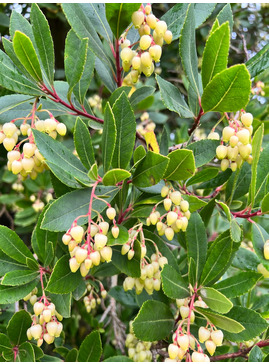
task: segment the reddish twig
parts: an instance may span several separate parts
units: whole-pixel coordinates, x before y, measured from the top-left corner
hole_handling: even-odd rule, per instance
[[[259,216],[263,214],[261,210],[259,210],[257,211],[252,213],[248,213],[246,214],[241,212],[243,211],[237,212],[231,212],[234,217],[240,218],[244,218],[248,219],[252,217]]]
[[[250,347],[239,351],[234,353],[229,353],[211,357],[210,360],[211,362],[219,361],[227,359],[230,359],[238,357],[246,357],[247,355],[255,345],[261,348],[264,347],[269,346],[269,340],[262,340]]]
[[[199,126],[200,120],[202,116],[204,113],[203,109],[202,108],[201,106],[200,109],[198,116],[194,119],[194,122],[192,126],[188,131],[188,134],[191,135],[195,129]]]
[[[120,62],[120,58],[119,43],[118,39],[116,39],[115,44],[115,48],[116,52],[115,53],[116,69],[117,74],[116,78],[117,86],[120,87],[122,86],[121,71]]]

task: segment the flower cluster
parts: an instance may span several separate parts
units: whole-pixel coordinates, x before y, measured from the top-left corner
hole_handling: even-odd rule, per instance
[[[19,130],[15,124],[15,120],[8,123],[3,124],[2,128],[0,131],[0,143],[3,143],[4,148],[8,151],[7,155],[8,161],[7,166],[9,171],[16,175],[21,174],[22,179],[26,179],[29,175],[31,179],[35,179],[39,173],[43,172],[47,167],[41,154],[35,144],[32,132],[32,129],[36,129],[40,131],[48,134],[55,139],[58,134],[62,136],[66,134],[66,125],[58,122],[49,112],[50,118],[45,120],[40,120],[33,114],[31,127],[27,122],[27,118],[21,118],[15,119],[25,119],[21,125]],[[18,141],[18,137],[20,134],[28,137],[16,144]],[[19,149],[23,144],[22,151]]]
[[[251,154],[252,150],[251,141],[251,137],[253,130],[252,124],[253,120],[252,114],[248,113],[243,113],[241,116],[241,121],[235,119],[229,122],[229,126],[225,127],[222,133],[222,144],[216,148],[216,154],[218,159],[221,160],[221,170],[224,171],[229,167],[234,171],[235,171],[241,167],[244,161],[246,161],[251,164],[252,162],[252,158]],[[209,139],[220,139],[217,133],[214,132],[209,134]],[[215,133],[218,137],[214,138]],[[228,143],[225,146],[223,143]]]
[[[86,310],[89,314],[91,311],[91,310],[96,308],[96,306],[101,304],[101,299],[97,293],[95,291],[94,287],[89,284],[87,286],[87,294],[85,295],[83,299]],[[107,292],[104,288],[102,284],[100,282],[100,294],[103,299],[105,299],[107,296]]]
[[[135,28],[137,28],[141,39],[136,43],[131,45],[130,41],[127,38],[129,28],[123,35],[120,41],[121,49],[120,58],[121,56],[123,71],[128,72],[132,68],[131,72],[127,76],[133,83],[137,82],[141,73],[148,77],[154,72],[154,62],[159,63],[162,53],[162,46],[165,40],[166,44],[170,44],[172,40],[172,35],[171,31],[167,30],[167,26],[166,22],[158,19],[152,13],[151,5],[149,4],[145,6],[141,5],[140,9],[132,14],[132,22]],[[138,43],[138,47],[134,50],[131,48]]]
[[[146,112],[144,112],[140,117],[141,123],[137,125],[137,130],[141,135],[145,135],[147,132],[151,132],[155,130],[156,125],[150,118],[148,113]]]
[[[150,342],[144,342],[137,339],[134,334],[132,326],[132,320],[129,324],[129,328],[130,332],[127,336],[126,338],[125,345],[128,349],[128,354],[129,358],[133,360],[135,362],[150,362],[152,359],[152,354],[150,350],[152,343]]]
[[[207,306],[203,300],[200,297],[195,301],[189,298],[176,300],[176,304],[179,309],[178,313],[181,318],[178,322],[178,326],[173,336],[173,343],[169,345],[168,350],[169,357],[164,361],[169,362],[177,362],[182,361],[184,357],[186,361],[199,362],[210,362],[209,356],[202,351],[201,343],[204,343],[207,351],[211,355],[213,355],[217,346],[221,346],[223,341],[223,334],[221,330],[217,330],[214,325],[208,322],[206,327],[200,327],[198,333],[198,340],[190,331],[190,325],[195,321],[195,312],[194,314],[195,307],[200,307],[207,308]]]
[[[166,257],[160,255],[159,251],[157,254],[152,254],[151,258],[147,260],[148,259],[142,259],[141,264],[141,274],[140,278],[126,277],[123,283],[123,287],[125,291],[135,289],[137,295],[141,294],[144,288],[148,294],[151,295],[153,294],[154,290],[159,291],[161,287],[161,270],[165,264],[169,263],[168,262]]]
[[[111,247],[106,245],[108,240],[107,236],[110,226],[108,222],[105,221],[100,214],[98,224],[91,220],[86,231],[82,226],[77,225],[76,219],[69,230],[63,235],[62,240],[63,243],[68,246],[71,258],[69,262],[70,268],[72,272],[76,272],[79,268],[83,278],[87,275],[91,267],[99,265],[101,261],[110,262],[112,257],[112,251]],[[117,238],[119,234],[119,229],[115,221],[116,212],[114,208],[108,207],[106,214],[109,219],[114,221],[111,230],[111,232],[114,238]]]
[[[28,299],[33,306],[37,300],[37,295],[38,291],[37,287],[33,289],[28,295],[23,298],[24,301],[28,301]]]
[[[34,314],[32,317],[32,325],[27,331],[27,336],[29,340],[37,340],[37,345],[40,346],[42,345],[44,340],[48,345],[54,342],[55,338],[59,337],[62,331],[63,327],[62,323],[57,320],[62,320],[62,316],[56,311],[54,304],[49,302],[45,296],[42,303],[42,298],[37,302],[35,302],[33,306]]]
[[[189,205],[188,201],[184,200],[181,195],[180,191],[176,191],[171,187],[165,185],[161,191],[161,195],[164,199],[156,204],[153,209],[150,215],[147,219],[147,225],[156,225],[157,230],[159,235],[161,236],[165,235],[167,239],[171,241],[174,237],[174,233],[178,233],[180,231],[186,231],[188,224],[188,219],[190,218],[191,214],[189,210]],[[163,203],[164,208],[167,212],[161,216],[159,211],[156,210],[159,204]]]
[[[269,260],[269,240],[267,240],[264,245],[264,250],[263,248],[264,252],[264,256],[266,260]]]

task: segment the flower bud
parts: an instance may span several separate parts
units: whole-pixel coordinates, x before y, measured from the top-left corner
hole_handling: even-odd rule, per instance
[[[149,217],[150,219],[151,224],[155,225],[156,224],[158,219],[158,215],[154,212],[152,212]]]
[[[144,13],[142,11],[138,10],[139,11],[135,11],[132,15],[132,21],[136,29],[137,28],[144,22]]]
[[[23,145],[23,149],[24,157],[29,158],[30,158],[35,154],[35,150],[36,148],[35,144],[31,143],[26,143]]]
[[[269,260],[269,240],[267,240],[264,245],[264,250],[263,248],[264,252],[264,256],[266,260]]]
[[[133,70],[139,70],[141,65],[141,60],[139,56],[135,56],[132,60],[132,66]]]
[[[57,322],[49,322],[46,324],[46,328],[47,330],[49,335],[54,336],[55,336],[55,334],[57,331]]]
[[[36,325],[31,326],[30,331],[30,333],[35,340],[39,339],[42,333],[42,328],[40,324],[36,324]]]
[[[253,121],[253,115],[250,113],[244,113],[246,114],[242,114],[241,118],[241,122],[242,122],[244,126],[249,127],[250,127]]]
[[[160,279],[154,279],[153,282],[153,289],[157,291],[159,291],[161,287],[161,283]]]
[[[235,147],[237,144],[239,140],[237,136],[235,135],[233,135],[230,139],[230,145],[231,147]]]
[[[44,308],[44,304],[41,302],[36,302],[33,307],[33,310],[36,316],[39,316],[43,310]]]
[[[145,52],[141,54],[141,62],[142,66],[146,67],[150,67],[152,64],[152,59],[149,53],[150,52]]]
[[[106,212],[107,217],[111,220],[113,220],[115,218],[116,214],[116,210],[112,207],[111,207],[107,209]]]
[[[172,41],[173,36],[171,31],[167,30],[165,31],[167,32],[165,32],[163,37],[165,42],[168,44],[170,44]]]
[[[178,346],[174,344],[170,344],[168,347],[168,352],[170,359],[175,359],[178,355]]]
[[[11,152],[10,150],[7,154],[7,157],[10,162],[17,161],[20,159],[21,155],[19,151],[13,150]]]
[[[167,196],[169,191],[169,187],[165,185],[165,186],[162,187],[161,191],[161,195],[163,198]]]
[[[33,306],[37,301],[37,297],[38,296],[34,295],[30,297],[30,302]]]
[[[142,35],[142,37],[140,39],[140,44],[139,42],[140,47],[142,50],[146,50],[150,47],[151,43],[152,39],[151,41],[151,36],[149,35]]]
[[[97,233],[94,238],[95,244],[94,243],[96,250],[100,250],[105,247],[105,246],[107,242],[107,236],[99,233]]]
[[[126,39],[121,43],[121,49],[123,49],[130,46],[131,44],[130,40]]]
[[[202,344],[203,343],[209,339],[210,337],[210,331],[206,328],[201,326],[199,329],[198,334],[199,340]]]
[[[84,262],[84,261],[86,258],[88,254],[87,250],[82,248],[79,248],[76,250],[75,257],[78,263],[80,263]]]
[[[47,344],[50,344],[54,342],[54,336],[52,336],[48,333],[45,333],[43,337],[43,338]]]
[[[169,211],[172,205],[172,200],[169,198],[165,198],[163,201],[164,207],[166,211]]]
[[[130,249],[130,245],[126,243],[122,246],[121,250],[121,254],[123,255],[127,254]]]
[[[71,240],[71,236],[68,234],[64,234],[62,237],[62,242],[65,244],[63,245],[68,245]]]
[[[86,266],[84,262],[80,265],[80,272],[82,277],[86,277],[89,271],[89,270]]]
[[[79,269],[80,265],[77,261],[75,257],[74,257],[69,260],[69,264],[71,272],[75,273],[78,269]]]
[[[26,333],[27,335],[27,337],[29,341],[32,340],[33,337],[31,333],[31,328],[29,328]]]
[[[233,172],[235,172],[237,169],[237,163],[236,162],[232,162],[230,167]]]
[[[65,124],[63,123],[58,123],[56,129],[57,133],[62,136],[66,135],[67,129]]]
[[[173,240],[174,236],[174,232],[172,228],[171,227],[167,227],[165,230],[165,234],[166,238],[170,241]]]
[[[224,172],[229,166],[229,161],[227,159],[223,159],[221,162],[221,170]]]
[[[129,261],[130,260],[134,257],[134,255],[135,253],[133,249],[130,249],[128,252],[127,256]]]
[[[235,135],[235,131],[232,127],[228,126],[224,128],[222,133],[223,137],[223,141],[226,142],[228,142],[233,135]]]
[[[225,158],[226,158],[227,154],[228,151],[226,146],[222,145],[219,145],[216,149],[216,154],[217,158],[221,160]]]
[[[70,231],[70,233],[73,239],[78,243],[80,243],[82,240],[84,232],[84,228],[83,230],[82,226],[76,226],[72,227]]]
[[[16,131],[17,129],[16,125],[13,123],[9,123],[11,122],[3,124],[3,126],[2,130],[7,137],[10,138],[11,138]]]
[[[135,284],[135,279],[132,277],[127,277],[126,279],[125,277],[125,281],[126,289],[128,290],[132,290]]]
[[[112,257],[112,251],[111,247],[105,246],[100,252],[100,253],[102,257],[105,261],[110,262]]]
[[[90,258],[93,264],[93,265],[98,266],[100,263],[100,255],[98,251],[93,251],[95,252],[90,253]]]
[[[52,313],[51,315],[51,310],[47,309],[43,310],[43,313],[44,321],[48,323],[51,319]]]
[[[237,132],[237,136],[240,142],[245,145],[249,143],[250,137],[250,133],[247,129],[243,129]]]
[[[182,212],[185,212],[189,210],[189,205],[188,201],[184,200],[182,200],[180,204],[180,208]]]
[[[171,199],[173,203],[177,206],[179,206],[181,201],[181,193],[179,191],[175,191],[171,193],[170,196]]]
[[[109,228],[109,223],[108,223],[104,221],[102,222],[100,222],[99,225],[98,225],[101,230],[101,233],[105,235],[107,235]]]
[[[165,21],[158,21],[155,28],[155,32],[156,32],[158,36],[164,37],[164,35],[167,30],[167,25]]]
[[[16,143],[16,141],[12,138],[6,137],[5,139],[4,137],[3,144],[4,148],[8,151],[11,151],[14,147]]]
[[[91,268],[92,264],[92,260],[88,258],[86,260],[85,258],[84,264],[86,269],[89,270]]]
[[[119,227],[117,226],[113,226],[111,230],[112,234],[112,235],[116,240],[118,238],[119,234]]]
[[[194,351],[191,356],[192,362],[210,362],[210,361],[207,355],[202,353],[196,352]]]
[[[205,343],[206,348],[210,355],[212,356],[215,352],[216,348],[216,344],[211,340],[207,340]]]
[[[162,50],[161,46],[160,46],[156,44],[154,45],[149,48],[149,52],[152,58],[155,62],[159,62],[162,54]]]
[[[54,334],[55,337],[59,337],[62,331],[63,327],[62,323],[60,322],[58,322],[57,325],[57,329],[55,335]]]
[[[141,248],[141,259],[142,259],[146,256],[147,250],[146,246],[144,245],[142,245]]]
[[[13,174],[17,174],[21,172],[23,167],[21,162],[17,160],[14,160],[11,165],[11,169]]]
[[[162,269],[166,263],[167,265],[168,263],[168,261],[166,257],[163,256],[159,258],[159,264]]]
[[[208,135],[207,139],[214,140],[219,140],[220,138],[219,134],[216,132],[212,132]]]
[[[147,4],[144,9],[146,15],[149,15],[151,13],[152,9],[150,4]]]
[[[217,331],[212,331],[211,334],[211,338],[215,344],[217,346],[221,346],[223,341],[223,332],[220,330],[215,330]]]
[[[45,125],[43,120],[39,120],[35,122],[35,128],[39,131],[44,132],[45,130]]]
[[[157,24],[157,20],[155,16],[153,15],[155,14],[149,14],[146,19],[146,21],[148,25],[151,29],[155,29]]]
[[[242,158],[245,160],[248,158],[252,151],[252,147],[251,144],[243,145],[243,144],[239,146],[239,152]]]
[[[189,307],[187,306],[181,306],[180,309],[180,313],[182,317],[182,319],[184,319],[188,317],[189,313]]]
[[[177,342],[180,347],[184,350],[187,350],[189,347],[190,342],[189,340],[189,336],[184,334],[182,334],[178,336]],[[183,305],[182,307],[184,307]]]
[[[27,135],[27,132],[30,127],[30,125],[28,124],[21,124],[20,126],[20,130],[22,135],[25,136]]]

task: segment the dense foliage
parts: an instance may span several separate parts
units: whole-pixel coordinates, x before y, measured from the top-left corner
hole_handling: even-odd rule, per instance
[[[267,293],[269,273],[269,239],[267,217],[269,212],[268,167],[269,163],[268,134],[268,101],[269,50],[266,32],[268,8],[265,4],[244,8],[237,4],[198,4],[155,5],[127,4],[64,4],[43,5],[22,6],[23,15],[6,5],[0,21],[3,48],[0,52],[0,79],[1,217],[4,221],[0,227],[0,361],[190,361],[197,362],[225,360],[267,361],[269,353],[268,323],[269,297]],[[56,19],[64,26],[64,74],[61,70],[61,48],[54,46],[59,40],[49,28]]]

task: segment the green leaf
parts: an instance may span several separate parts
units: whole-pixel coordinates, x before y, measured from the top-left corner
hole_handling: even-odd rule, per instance
[[[264,134],[264,124],[262,124],[256,131],[253,138],[252,143],[252,149],[253,147],[252,156],[253,156],[252,167],[251,182],[249,191],[250,195],[251,206],[254,206],[255,198],[256,187],[257,175],[257,168],[260,155],[261,148],[263,136]]]
[[[138,10],[141,4],[129,3],[106,3],[106,16],[107,20],[116,39],[119,39],[121,35],[128,26],[130,24],[132,13]]]
[[[266,186],[269,174],[269,171],[267,167],[269,162],[269,146],[268,146],[263,149],[263,150],[260,155],[257,170],[256,188],[255,195],[255,204],[262,200],[262,199],[265,195],[267,191]]]
[[[87,171],[85,168],[76,156],[60,142],[55,140],[48,135],[37,130],[33,130],[33,132],[36,144],[40,152],[46,160],[49,166],[52,171],[62,182],[68,186],[75,188],[80,188],[81,186],[79,182],[89,184],[89,179],[87,175]]]
[[[205,88],[215,75],[222,71],[226,69],[227,65],[228,57],[230,42],[230,34],[229,23],[227,22],[220,26],[217,30],[210,34],[209,38],[207,40],[205,48],[203,53],[202,66],[202,71],[201,69],[203,86]]]
[[[89,178],[93,181],[97,181],[98,179],[98,168],[96,163],[94,163],[91,167],[91,168],[88,173]]]
[[[24,264],[26,264],[26,259],[29,258],[34,259],[33,255],[16,233],[5,226],[0,225],[0,249],[7,255],[18,262]]]
[[[197,142],[191,144],[186,147],[186,149],[192,150],[194,155],[195,163],[196,168],[200,167],[209,162],[216,156],[216,149],[219,144],[219,141],[206,139],[205,140],[201,140]]]
[[[50,296],[51,300],[55,305],[58,313],[59,313],[65,318],[67,318],[71,316],[71,293],[63,294],[55,294],[49,293],[49,298]]]
[[[256,345],[251,349],[250,353],[249,351],[248,362],[262,362],[263,360],[263,353],[261,349]]]
[[[80,80],[82,76],[86,62],[87,54],[88,38],[79,39],[73,30],[70,30],[67,35],[65,43],[64,65],[66,78],[69,84],[69,88],[67,96],[68,100],[70,100],[73,89]]]
[[[102,181],[102,183],[106,186],[116,186],[119,182],[123,181],[131,176],[131,173],[123,169],[119,169],[119,168],[117,169],[113,169],[107,172],[106,173],[103,178]]]
[[[160,90],[161,98],[165,106],[171,111],[173,111],[179,114],[179,116],[186,118],[192,118],[195,116],[194,115],[190,109],[185,101],[183,96],[177,87],[175,86],[171,83],[163,79],[158,75],[156,73],[156,80],[158,84]]]
[[[232,264],[235,267],[241,270],[245,270],[256,271],[257,267],[260,262],[260,261],[256,254],[253,252],[245,248],[239,248],[239,249],[234,258]]]
[[[132,183],[138,187],[146,187],[154,185],[158,183],[162,178],[166,170],[169,160],[168,158],[157,153],[149,151],[144,158],[140,160],[133,175]]]
[[[188,288],[188,284],[182,277],[173,267],[168,264],[165,264],[161,272],[162,286],[162,288],[165,294],[170,298],[175,299],[179,299],[186,298],[190,296],[190,292]]]
[[[17,355],[16,360],[16,362],[34,362],[35,360],[35,354],[34,350],[32,346],[29,342],[24,342],[19,346]]]
[[[229,207],[224,203],[220,201],[216,200],[216,202],[221,208],[225,213],[230,223],[231,221],[231,213]]]
[[[33,78],[35,80],[38,82],[42,81],[42,74],[38,58],[35,50],[31,41],[29,37],[28,37],[24,34],[18,31],[16,31],[13,40],[13,44],[14,50],[19,60],[22,64],[24,67]]]
[[[268,213],[269,211],[269,193],[267,193],[263,199],[261,205],[261,211],[264,213]]]
[[[183,27],[182,27],[180,39],[179,51],[184,71],[190,83],[190,87],[192,87],[196,94],[199,99],[200,95],[199,83],[198,74],[198,62],[196,50],[195,27],[195,21],[194,4],[189,4],[188,7]]]
[[[234,242],[241,242],[242,238],[242,231],[240,227],[235,218],[233,218],[230,223],[230,231],[231,237]]]
[[[130,261],[127,256],[128,255],[122,255],[121,252],[121,246],[115,245],[113,248],[113,257],[112,261],[113,265],[117,268],[123,273],[129,276],[139,278],[141,274],[140,264],[141,256],[141,252],[140,243],[137,241],[135,241],[134,246],[134,250],[135,252],[134,256]]]
[[[247,104],[249,100],[249,97],[251,85],[249,72],[244,64],[240,64],[231,67],[217,74],[206,87],[204,90],[201,100],[202,107],[205,112],[211,111],[228,112],[234,112],[241,109],[244,109]]]
[[[153,94],[155,90],[155,87],[149,86],[142,86],[134,91],[130,98],[130,102],[133,107],[137,105],[142,101]],[[127,94],[128,96],[128,93]]]
[[[135,164],[143,158],[145,157],[146,153],[145,148],[141,145],[139,145],[134,151],[133,157],[134,163]]]
[[[246,65],[249,71],[252,78],[256,76],[262,72],[269,67],[269,44],[266,44],[260,51],[246,62]]]
[[[87,188],[83,189],[70,192],[62,196],[52,203],[49,207],[45,214],[41,227],[43,229],[53,231],[67,231],[70,227],[76,217],[82,215],[86,215],[88,211],[91,193],[91,188]],[[95,191],[96,195],[101,197],[110,203],[120,189],[116,187],[107,187],[103,186],[101,187],[97,187]],[[107,206],[104,202],[96,199],[93,199],[92,210],[97,210],[100,214]],[[88,222],[88,217],[82,217],[79,221],[82,225]],[[91,219],[96,216],[96,212],[92,211]]]
[[[9,322],[7,326],[7,333],[9,337],[9,338],[14,345],[18,345],[26,341],[27,341],[27,337],[26,332],[29,327],[31,327],[32,321],[30,314],[24,310],[20,310],[13,315]]]
[[[111,107],[113,107],[114,104],[121,95],[123,91],[124,93],[125,91],[127,98],[129,94],[132,87],[130,86],[122,86],[120,87],[119,87],[110,95],[109,100],[108,100]]]
[[[76,273],[72,273],[69,266],[69,261],[70,257],[69,255],[65,255],[59,259],[54,267],[53,271],[50,277],[46,290],[51,293],[62,294],[66,294],[73,291],[77,286],[82,279],[79,269]]]
[[[217,16],[216,20],[218,20],[219,24],[220,25],[221,25],[227,21],[229,22],[230,31],[232,32],[233,28],[233,10],[232,12],[231,4],[227,3],[222,9]]]
[[[76,362],[77,360],[78,354],[78,350],[75,348],[74,348],[70,350],[65,359],[65,362]]]
[[[268,269],[269,269],[269,262],[264,257],[264,246],[265,242],[269,239],[269,235],[265,229],[261,226],[255,222],[253,222],[252,225],[252,241],[255,252],[260,260],[261,263]]]
[[[33,281],[29,283],[24,285],[18,286],[6,286],[0,285],[0,304],[6,304],[13,303],[23,298],[29,294],[36,286],[37,285],[37,281]]]
[[[54,49],[53,42],[48,22],[42,11],[40,9],[37,4],[32,4],[31,9],[30,17],[32,25],[32,29],[38,50],[41,62],[50,83],[52,86],[54,79]]]
[[[201,296],[203,300],[208,306],[208,307],[214,311],[219,313],[224,314],[230,311],[230,310],[233,306],[232,302],[224,295],[215,289],[210,287],[203,287],[200,291]]]
[[[28,268],[24,265],[20,264],[8,256],[1,250],[0,251],[0,276],[2,276],[9,272],[17,270],[21,270],[26,269]]]
[[[133,307],[137,307],[137,303],[135,299],[135,293],[133,290],[125,291],[124,290],[122,286],[115,286],[110,289],[108,293],[110,297],[116,298],[114,299],[123,305]]]
[[[117,135],[115,118],[113,112],[109,103],[107,103],[107,104],[104,111],[104,121],[102,139],[102,152],[103,164],[104,172],[107,172],[109,170],[112,160],[115,148]]]
[[[211,180],[212,179],[218,175],[219,169],[214,167],[208,167],[198,172],[192,177],[187,181],[186,185],[187,187],[195,184]]]
[[[232,173],[231,169],[228,169],[224,172],[219,172],[219,174],[214,178],[210,181],[202,183],[199,187],[199,188],[204,189],[211,188],[215,188],[222,185],[223,184],[228,180]]]
[[[74,141],[77,153],[78,153],[80,159],[84,166],[88,169],[92,168],[91,167],[95,162],[94,152],[91,139],[91,136],[87,127],[83,121],[78,117],[76,121],[74,132]]]
[[[112,93],[116,90],[117,86],[115,79],[115,75],[113,71],[108,67],[106,63],[102,62],[104,61],[102,60],[97,57],[95,59],[95,68],[101,80],[109,91]]]
[[[87,335],[80,346],[78,354],[78,362],[98,362],[100,359],[102,352],[102,345],[101,341],[100,334],[98,331],[94,331],[90,333],[92,334]]]
[[[187,248],[188,260],[193,259],[196,265],[196,273],[195,275],[197,283],[199,279],[206,260],[207,248],[207,239],[205,227],[201,218],[199,214],[196,212],[191,214],[191,215],[186,233]]]
[[[184,180],[190,177],[194,174],[195,168],[194,157],[192,151],[191,151],[184,149],[180,149],[172,152],[168,154],[169,162],[168,166],[165,172],[164,178],[168,180],[173,180],[177,181]]]
[[[84,70],[80,78],[79,82],[75,85],[73,89],[73,93],[81,105],[83,105],[85,97],[90,85],[93,75],[95,63],[95,56],[93,52],[88,48],[87,50],[86,61],[84,66]],[[100,4],[88,4],[91,5],[102,5]]]
[[[2,281],[2,285],[9,286],[16,286],[25,284],[30,282],[34,280],[38,277],[39,277],[39,272],[34,272],[31,270],[15,270],[17,271],[12,271],[5,274]]]
[[[235,275],[229,278],[222,280],[214,285],[213,288],[217,289],[220,292],[229,298],[232,298],[240,296],[252,290],[260,279],[262,278],[262,275],[258,273],[254,272],[242,272],[240,273]]]
[[[238,333],[244,330],[244,326],[239,322],[236,321],[236,320],[229,317],[218,314],[213,312],[208,309],[204,309],[199,307],[194,308],[214,325],[223,330],[225,330],[230,333]],[[225,331],[225,338],[227,333]]]
[[[268,328],[268,324],[265,319],[262,318],[260,314],[250,309],[244,307],[238,306],[234,306],[231,310],[227,315],[229,318],[237,320],[245,329],[238,333],[231,333],[228,329],[224,329],[228,331],[224,333],[225,338],[230,341],[237,342],[247,341],[253,339],[258,336]]]
[[[4,352],[8,352],[8,353],[12,350],[12,346],[9,339],[6,334],[0,333],[0,354]]]
[[[244,163],[240,170],[238,172],[238,178],[236,178],[236,173],[233,173],[230,177],[226,186],[226,201],[232,200],[230,201],[232,201],[239,198],[243,196],[248,192],[251,180],[251,167],[248,163]]]
[[[206,261],[204,265],[200,281],[202,285],[210,285],[217,281],[221,277],[223,273],[224,269],[226,269],[227,263],[232,254],[233,244],[230,234],[229,229],[223,233],[214,241],[210,247]]]
[[[129,239],[129,235],[128,231],[124,226],[120,225],[119,226],[119,236],[116,238],[113,237],[111,230],[109,232],[107,235],[108,239],[107,244],[107,246],[120,245],[126,244]]]
[[[82,5],[85,5],[84,10],[87,11],[87,15],[88,17],[94,25],[94,27],[99,34],[106,39],[109,43],[113,43],[113,36],[109,25],[106,18],[106,4],[104,3],[89,3],[85,4]]]
[[[0,85],[5,88],[14,92],[29,95],[36,96],[40,96],[45,94],[40,90],[36,84],[30,81],[20,73],[8,56],[0,49]]]
[[[135,336],[139,339],[145,341],[156,341],[161,340],[167,337],[172,329],[174,325],[174,319],[172,313],[167,305],[161,302],[152,300],[144,302],[140,310],[133,323],[133,328]]]
[[[82,3],[63,3],[62,6],[63,11],[71,27],[80,39],[84,38],[88,38],[89,40],[88,46],[93,53],[103,61],[111,68],[111,64],[109,58],[105,51],[102,43],[95,29],[94,22],[91,18],[96,16],[93,13],[92,8],[90,4]]]
[[[114,153],[112,161],[112,168],[121,168],[125,169],[128,165],[131,158],[135,142],[135,138],[136,124],[134,113],[131,106],[127,96],[124,91],[117,100],[113,106],[112,110],[115,118],[116,128],[116,140]]]

